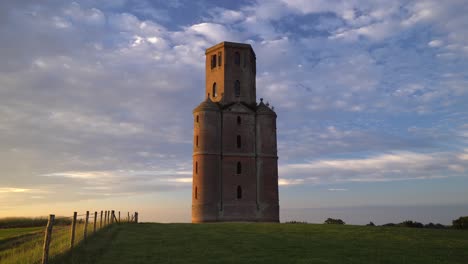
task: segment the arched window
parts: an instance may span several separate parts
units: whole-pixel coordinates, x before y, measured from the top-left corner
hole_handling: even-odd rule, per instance
[[[241,199],[242,197],[242,190],[241,186],[237,186],[237,199]]]
[[[241,162],[237,162],[237,168],[236,172],[237,174],[241,174],[242,170],[242,167]]]
[[[237,80],[236,79],[234,87],[235,89],[235,95],[236,97],[240,97],[240,82],[241,81]]]
[[[198,189],[199,188],[195,187],[195,192],[194,193],[195,199],[198,199]]]
[[[195,173],[198,174],[198,162],[195,162]]]
[[[237,135],[237,148],[241,148],[241,136],[239,135]]]
[[[237,124],[240,125],[241,123],[241,117],[239,116],[237,116]]]
[[[217,86],[216,82],[214,82],[212,88],[212,96],[214,99],[217,95]]]
[[[196,145],[198,148],[199,139],[198,141],[198,136],[197,134],[196,138],[195,142],[196,140]]]
[[[199,121],[199,116],[197,114],[196,119],[197,124]]]
[[[234,57],[234,61],[236,65],[240,65],[240,56],[239,52],[235,52]]]

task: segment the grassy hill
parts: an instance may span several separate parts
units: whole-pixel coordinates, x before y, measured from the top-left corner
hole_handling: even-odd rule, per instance
[[[337,263],[406,263],[410,264],[425,263],[468,263],[468,232],[457,230],[441,230],[406,228],[299,224],[226,223],[206,224],[133,224],[115,225],[101,231],[86,242],[77,247],[72,256],[68,254],[55,259],[54,263],[185,263]]]

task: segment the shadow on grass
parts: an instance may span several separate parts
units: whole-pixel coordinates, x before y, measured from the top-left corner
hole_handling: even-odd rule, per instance
[[[80,241],[74,248],[72,251],[68,251],[64,253],[54,256],[50,261],[51,264],[74,264],[95,263],[109,249],[111,244],[115,237],[120,231],[123,227],[119,225],[114,225],[112,226],[106,227],[101,230],[97,233],[89,236],[86,241],[84,240]]]

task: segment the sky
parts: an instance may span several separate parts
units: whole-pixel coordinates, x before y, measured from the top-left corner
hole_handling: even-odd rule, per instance
[[[56,1],[0,1],[0,216],[71,215],[73,211],[113,209],[125,211],[138,211],[143,221],[189,222],[191,214],[192,138],[192,109],[204,99],[205,81],[205,49],[222,41],[251,43],[257,58],[257,100],[262,97],[273,105],[278,115],[277,121],[281,220],[321,222],[328,217],[339,217],[349,223],[362,224],[373,221],[377,224],[407,220],[448,223],[462,215],[468,215],[468,12],[468,2],[458,0],[436,1],[325,0],[211,1],[176,0]]]

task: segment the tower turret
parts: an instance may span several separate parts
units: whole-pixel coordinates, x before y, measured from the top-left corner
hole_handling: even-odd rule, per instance
[[[220,153],[220,143],[221,139],[219,133],[221,122],[221,116],[219,106],[212,102],[208,95],[207,99],[193,110],[194,122],[193,168],[192,205],[192,222],[209,222],[218,220],[219,202],[219,195]]]
[[[255,54],[251,46],[246,44],[227,42],[222,42],[206,50],[206,95],[210,94],[211,98],[214,102],[220,102],[223,98],[223,103],[238,102],[243,102],[249,105],[255,105],[256,97],[255,77],[256,75],[255,61],[256,59]]]

